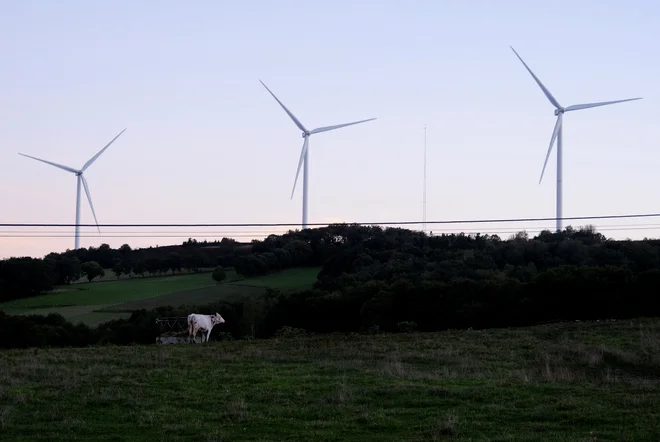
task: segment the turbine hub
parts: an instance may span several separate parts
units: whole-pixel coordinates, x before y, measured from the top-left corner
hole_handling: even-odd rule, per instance
[[[554,114],[555,116],[559,116],[560,112],[562,115],[565,111],[564,108],[558,108],[560,109],[555,109]]]
[[[303,130],[302,134],[302,138],[305,138],[310,135],[308,132],[304,132]]]

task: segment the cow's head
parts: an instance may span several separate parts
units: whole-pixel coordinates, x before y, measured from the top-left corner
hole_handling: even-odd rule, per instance
[[[217,314],[217,311],[215,315],[211,317],[212,322],[214,325],[219,324],[225,323],[225,321],[223,317],[218,313]]]

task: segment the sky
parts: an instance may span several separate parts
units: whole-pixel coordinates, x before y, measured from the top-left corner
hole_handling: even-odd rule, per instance
[[[427,221],[555,217],[556,161],[554,150],[542,183],[538,182],[555,120],[554,109],[508,46],[512,45],[562,105],[640,97],[644,100],[567,113],[564,119],[564,217],[660,213],[657,191],[660,186],[660,3],[652,1],[557,0],[552,2],[508,1],[316,1],[240,2],[217,0],[188,2],[157,0],[99,2],[64,0],[0,1],[0,223],[75,223],[75,175],[21,156],[19,152],[78,168],[123,129],[127,129],[85,173],[99,224],[228,223],[301,223],[302,180],[292,200],[290,196],[303,139],[299,130],[259,82],[260,78],[309,129],[374,117],[374,121],[310,137],[309,223],[421,221],[423,216],[424,125],[427,139]],[[180,243],[189,236],[204,239],[228,236],[241,240],[286,231],[286,227],[129,228],[101,227],[102,236],[93,228],[82,228],[81,247],[129,244],[135,247]],[[40,256],[74,247],[73,228],[0,227],[0,256]],[[592,223],[610,238],[660,237],[660,218],[570,222],[574,226]],[[479,231],[507,236],[518,230],[553,229],[553,221],[491,224],[426,224],[433,233]],[[81,223],[95,222],[83,192]]]

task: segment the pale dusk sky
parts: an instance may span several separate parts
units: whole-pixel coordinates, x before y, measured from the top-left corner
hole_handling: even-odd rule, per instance
[[[643,100],[567,113],[564,119],[564,217],[660,212],[657,192],[660,182],[660,3],[649,1],[387,1],[147,1],[0,0],[0,166],[0,223],[73,223],[75,219],[75,175],[18,155],[22,153],[78,168],[125,127],[127,131],[85,172],[99,223],[299,223],[301,218],[301,180],[293,200],[289,199],[302,143],[301,133],[259,82],[260,78],[308,128],[378,117],[374,121],[310,137],[310,223],[422,220],[424,124],[427,128],[427,220],[554,217],[556,156],[551,157],[542,184],[538,181],[554,123],[553,108],[508,46],[512,45],[562,105],[639,97]],[[103,237],[93,228],[83,228],[82,247],[129,243],[133,247],[179,243],[189,236],[202,240],[229,236],[241,240],[287,229],[221,227],[176,229],[102,228]],[[73,247],[73,228],[0,228],[0,256],[39,256]],[[593,222],[609,237],[660,237],[660,218]],[[553,221],[538,223],[428,226],[428,230],[498,232],[504,237],[523,229],[553,228]],[[83,193],[81,223],[95,222]],[[155,238],[154,230],[181,237]]]

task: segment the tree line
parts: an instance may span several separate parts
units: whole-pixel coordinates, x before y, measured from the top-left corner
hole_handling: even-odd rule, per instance
[[[17,257],[0,260],[0,302],[19,298],[39,295],[51,290],[56,286],[70,284],[82,278],[91,281],[110,272],[119,278],[122,274],[136,277],[157,276],[167,272],[198,272],[204,269],[211,269],[217,266],[231,267],[235,257],[249,252],[249,245],[241,244],[229,238],[216,242],[198,242],[191,239],[178,246],[154,247],[133,250],[127,243],[115,250],[107,244],[96,247],[82,248],[61,253],[50,253],[43,258]]]
[[[660,315],[660,239],[610,240],[590,226],[577,229],[569,227],[557,234],[546,230],[532,239],[523,231],[505,240],[496,235],[474,235],[456,234],[433,236],[405,229],[346,225],[336,225],[314,231],[307,230],[269,239],[253,246],[253,252],[264,254],[280,248],[287,239],[301,241],[305,235],[311,250],[309,264],[322,264],[313,289],[291,294],[279,294],[264,304],[261,329],[265,337],[273,335],[280,327],[288,326],[318,333],[376,330],[394,332],[412,328],[425,331],[437,331],[452,328],[480,328],[531,325],[546,322]]]
[[[550,321],[629,317],[660,314],[660,239],[610,240],[590,226],[576,229],[569,227],[559,233],[544,231],[532,239],[523,231],[505,240],[495,235],[475,235],[455,234],[432,236],[406,229],[348,225],[333,225],[326,228],[306,230],[268,238],[252,246],[252,254],[242,260],[261,264],[236,271],[250,273],[255,268],[262,272],[277,271],[279,264],[272,258],[282,256],[280,250],[295,243],[306,243],[307,265],[321,265],[314,288],[303,292],[278,296],[264,307],[262,332],[269,337],[284,325],[316,332],[375,330],[395,331],[409,326],[428,331],[467,327],[476,328],[527,325]]]
[[[233,302],[201,306],[173,306],[134,313],[131,318],[106,324],[104,333],[90,335],[92,340],[117,343],[154,342],[157,334],[154,319],[159,316],[185,316],[192,311],[203,313],[220,312],[227,321],[214,335],[237,339],[274,337],[286,330],[297,333],[435,331],[453,328],[479,328],[521,326],[555,321],[660,316],[660,240],[611,240],[589,227],[578,229],[568,228],[558,233],[546,231],[532,238],[523,232],[506,239],[493,235],[469,235],[457,234],[433,236],[405,229],[346,225],[334,225],[324,228],[290,232],[253,242],[249,251],[232,250],[230,257],[237,272],[247,276],[277,271],[288,266],[316,266],[320,268],[315,285],[309,289],[293,293],[268,290],[264,295]],[[35,267],[34,275],[45,269]]]

